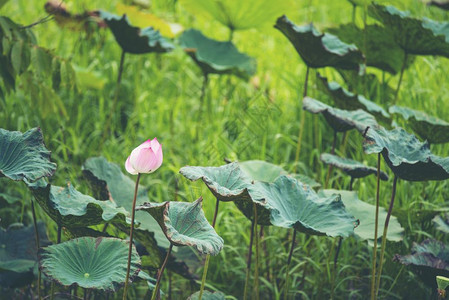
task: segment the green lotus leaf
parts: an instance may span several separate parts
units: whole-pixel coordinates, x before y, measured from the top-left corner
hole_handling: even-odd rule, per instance
[[[333,67],[344,69],[360,70],[360,65],[364,62],[364,57],[360,50],[353,44],[346,44],[333,35],[328,33],[322,34],[314,28],[312,24],[302,26],[298,26],[291,22],[286,16],[279,17],[274,27],[281,31],[290,41],[293,45],[298,53],[307,65],[312,68]]]
[[[320,155],[321,162],[322,161],[325,163],[333,166],[342,170],[346,173],[353,178],[362,178],[372,174],[377,174],[377,169],[373,167],[369,167],[360,162],[350,159],[341,157],[326,153]],[[385,172],[381,171],[380,174],[380,179],[385,181],[388,180],[388,176]]]
[[[245,161],[239,162],[240,169],[250,178],[253,180],[269,182],[274,182],[276,178],[283,174],[287,174],[287,172],[280,166],[263,161],[259,160],[251,160],[249,161]]]
[[[436,276],[436,280],[437,284],[439,290],[445,290],[449,285],[449,278],[442,276]]]
[[[39,253],[40,267],[43,272],[50,278],[65,286],[70,286],[75,284],[83,288],[104,290],[109,291],[114,291],[124,284],[127,271],[129,241],[113,238],[108,238],[100,237],[96,238],[90,237],[83,237],[40,249]],[[130,281],[132,281],[140,270],[140,258],[133,245],[131,259]]]
[[[426,139],[430,143],[445,143],[449,142],[449,123],[435,117],[429,115],[421,111],[411,109],[406,107],[398,106],[393,106],[388,109],[391,114],[399,114],[406,120],[408,120],[408,123],[412,129],[417,135],[423,139]]]
[[[143,210],[147,212],[159,223],[167,238],[174,246],[191,246],[196,248],[200,253],[205,254],[217,255],[223,247],[224,240],[217,234],[212,226],[208,222],[202,209],[202,199],[201,197],[192,203],[182,202],[147,203],[136,208],[138,210]]]
[[[192,12],[194,15],[203,14],[210,16],[231,30],[243,30],[253,28],[258,28],[273,20],[278,16],[284,13],[289,9],[288,2],[284,1],[256,0],[248,0],[244,1],[234,0],[216,0],[212,1],[208,0],[181,0],[181,2],[185,8]]]
[[[344,236],[348,236],[353,233],[356,221],[351,215],[346,212],[345,207],[338,195],[327,197],[320,197],[311,187],[304,184],[289,176],[280,175],[274,183],[260,182],[255,183],[249,190],[251,195],[254,199],[264,199],[271,210],[271,223],[276,226],[287,228],[293,228],[298,231],[313,235]]]
[[[321,188],[321,184],[312,178],[308,176],[301,174],[290,174],[290,176],[307,185],[316,190],[320,188]]]
[[[428,239],[419,244],[413,243],[410,255],[402,255],[396,254],[392,260],[411,266],[413,271],[417,273],[425,283],[436,288],[435,276],[440,276],[449,277],[449,249],[446,245],[439,241],[430,239]]]
[[[180,169],[180,173],[189,180],[194,181],[201,179],[217,199],[221,201],[232,201],[242,212],[248,219],[252,220],[254,216],[253,208],[255,204],[257,209],[258,219],[258,224],[263,225],[270,225],[270,212],[267,208],[264,202],[258,201],[253,201],[248,191],[252,184],[252,180],[246,173],[242,171],[238,163],[235,162],[218,167],[209,167],[187,166]]]
[[[445,0],[439,1],[435,1],[429,1],[427,4],[427,5],[432,6],[434,6],[444,10],[449,10],[449,1]]]
[[[395,41],[392,31],[388,28],[376,24],[366,25],[364,29],[362,29],[351,23],[342,25],[336,28],[331,28],[327,31],[337,36],[344,42],[349,43],[353,43],[360,49],[364,49],[363,52],[366,58],[366,65],[371,66],[390,73],[394,75],[400,72],[405,58],[405,53]],[[409,66],[411,61],[410,62],[405,66]]]
[[[233,74],[242,78],[246,79],[253,75],[256,71],[256,63],[255,59],[240,52],[237,49],[232,42],[223,42],[214,40],[206,37],[199,30],[191,29],[184,32],[179,39],[181,45],[187,54],[189,54],[202,70],[203,74]]]
[[[449,158],[444,158],[436,156],[431,153],[427,142],[422,143],[413,135],[408,133],[400,127],[389,131],[381,127],[376,128],[369,128],[366,133],[363,145],[365,152],[369,154],[381,152],[387,164],[395,174],[399,178],[410,181],[444,180],[449,178]]]
[[[0,128],[0,177],[4,176],[13,180],[22,180],[35,181],[43,177],[48,177],[53,175],[56,169],[56,164],[50,161],[50,152],[45,147],[42,133],[40,128],[34,128],[24,133],[16,131],[10,131]]]
[[[225,294],[224,294],[221,292],[210,292],[206,290],[204,291],[203,292],[202,299],[207,300],[222,300],[226,299]],[[200,291],[198,291],[196,292],[187,298],[187,300],[195,300],[199,299],[199,297]]]
[[[358,199],[357,192],[351,191],[327,189],[319,192],[322,196],[328,197],[332,195],[339,194],[348,213],[352,215],[361,222],[354,230],[355,235],[362,240],[374,241],[375,217],[376,206],[367,203]],[[391,216],[387,234],[387,240],[396,242],[402,240],[404,231],[396,217]],[[386,219],[387,211],[383,207],[379,207],[379,219],[382,220]],[[378,238],[381,239],[384,227],[384,223],[379,221],[378,228],[379,235]]]
[[[29,284],[34,279],[33,270],[37,263],[37,258],[36,253],[37,251],[34,226],[24,226],[18,223],[10,225],[6,230],[0,227],[0,286],[11,287],[20,287]],[[44,223],[38,221],[38,228],[40,243],[41,246],[45,246],[50,244],[46,232]]]
[[[107,161],[104,157],[93,157],[86,160],[82,168],[83,174],[88,181],[96,197],[101,200],[109,200],[117,204],[117,206],[125,208],[127,212],[132,212],[132,201],[134,194],[135,182],[123,173],[118,165]],[[169,246],[164,234],[156,222],[153,218],[149,218],[145,212],[136,212],[135,219],[140,225],[134,231],[136,239],[144,245],[155,263],[155,267],[159,267],[162,262],[163,257],[160,252],[158,245],[165,248]],[[136,201],[136,205],[141,205],[148,201],[147,188],[139,184],[138,194]],[[118,226],[127,233],[129,230],[128,226]]]
[[[377,127],[378,125],[375,118],[370,114],[360,109],[352,111],[343,110],[334,108],[319,101],[309,97],[305,97],[303,100],[303,109],[315,114],[319,113],[323,115],[328,123],[332,127],[334,131],[340,132],[344,132],[355,128],[356,129],[361,132],[364,132],[367,127]]]
[[[65,227],[85,227],[95,225],[103,224],[107,222],[122,224],[126,224],[128,214],[126,210],[117,206],[113,203],[108,201],[100,201],[93,198],[91,196],[85,195],[76,190],[69,182],[66,187],[53,186],[41,180],[28,185],[33,195],[44,211],[58,224]]]
[[[435,224],[437,229],[445,233],[449,233],[449,215],[447,214],[443,214],[445,215],[439,215],[434,217],[433,219],[433,223]]]
[[[393,6],[385,6],[373,3],[369,8],[369,14],[383,23],[386,28],[392,32],[394,39],[406,53],[417,55],[436,55],[449,57],[449,22],[438,22],[424,18],[422,20],[410,16],[410,13],[399,10]]]
[[[391,123],[390,116],[382,107],[371,101],[367,99],[363,96],[354,94],[344,88],[335,82],[328,82],[327,78],[321,76],[317,73],[317,80],[320,84],[319,85],[325,93],[329,95],[333,100],[336,107],[341,109],[348,110],[353,110],[362,109],[364,110],[386,123]]]
[[[153,52],[160,53],[168,52],[174,50],[174,45],[162,36],[159,32],[151,27],[143,28],[135,27],[131,25],[126,15],[120,17],[105,11],[100,11],[100,17],[105,21],[112,32],[117,42],[123,50],[125,52],[135,54],[140,54]]]

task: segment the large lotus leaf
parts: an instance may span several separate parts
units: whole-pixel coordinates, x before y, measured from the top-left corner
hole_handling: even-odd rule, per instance
[[[326,153],[320,155],[321,162],[322,161],[325,163],[333,166],[342,170],[346,173],[353,178],[360,178],[365,177],[372,174],[377,174],[377,168],[367,166],[360,162],[350,159],[341,157]],[[385,181],[388,180],[388,176],[385,172],[381,171],[380,174],[380,179]]]
[[[289,6],[287,1],[255,0],[248,0],[244,1],[236,0],[216,0],[212,1],[208,0],[180,0],[184,7],[196,15],[201,14],[205,14],[213,18],[222,24],[226,26],[231,30],[241,30],[253,28],[258,28],[273,20],[278,16],[288,11]]]
[[[341,198],[347,211],[361,222],[354,230],[355,235],[362,240],[374,241],[375,217],[376,206],[367,203],[358,199],[357,192],[353,191],[337,190],[329,189],[327,190],[322,190],[318,193],[328,197],[335,194],[341,195]],[[387,240],[396,242],[402,240],[404,231],[396,217],[391,216],[387,234]],[[383,207],[379,207],[379,219],[382,220],[386,219],[387,211]],[[383,221],[378,223],[379,240],[382,236],[384,225]]]
[[[431,153],[427,142],[422,143],[413,135],[408,133],[400,127],[389,131],[384,128],[380,127],[378,128],[369,128],[366,133],[363,145],[365,152],[369,154],[374,153],[382,153],[385,160],[388,165],[399,178],[410,181],[444,180],[449,178],[449,158],[444,158],[436,156]]]
[[[388,28],[380,26],[376,24],[366,25],[364,29],[362,29],[351,23],[342,25],[336,28],[331,28],[327,31],[338,36],[343,42],[350,43],[354,43],[359,49],[363,49],[363,52],[366,58],[366,62],[367,66],[371,66],[393,74],[400,72],[405,57],[405,53],[395,41],[392,31]]]
[[[0,128],[0,177],[4,176],[14,180],[21,180],[25,179],[29,181],[35,181],[40,178],[52,176],[56,169],[56,165],[50,161],[50,151],[46,149],[40,128],[34,128],[24,133],[16,131],[10,131]]]
[[[118,207],[113,203],[109,201],[100,201],[93,198],[91,196],[85,195],[76,190],[69,182],[66,187],[53,186],[42,181],[38,181],[28,185],[34,197],[47,214],[58,224],[65,227],[84,227],[102,224],[109,222],[113,223],[126,224],[126,219],[128,215],[127,211],[123,208]]]
[[[196,248],[200,253],[205,254],[217,255],[223,247],[224,240],[217,234],[212,226],[208,222],[202,209],[202,199],[201,197],[192,203],[182,202],[147,203],[137,208],[137,210],[143,210],[147,212],[159,223],[167,238],[173,245],[180,246],[191,246]]]
[[[437,55],[449,57],[449,22],[438,22],[425,18],[421,20],[410,16],[410,13],[399,10],[393,6],[385,6],[373,3],[369,8],[369,14],[383,23],[386,28],[392,32],[394,39],[406,53],[418,55]]]
[[[398,106],[393,106],[388,109],[391,114],[399,114],[405,119],[416,134],[430,143],[445,143],[449,142],[449,123],[433,116],[428,115],[424,112],[411,109],[406,107]]]
[[[135,182],[123,173],[118,165],[107,161],[104,157],[93,157],[86,160],[83,166],[83,174],[88,181],[96,197],[101,200],[109,200],[126,209],[127,213],[132,211],[132,203],[135,186]],[[156,260],[157,264],[160,265],[162,258],[158,245],[165,248],[169,245],[163,233],[158,225],[153,218],[148,218],[147,214],[143,212],[136,212],[135,220],[140,223],[139,227],[135,229],[135,233],[136,239],[142,243],[150,254],[151,257]],[[148,201],[147,188],[139,184],[136,204],[140,205]],[[128,228],[122,228],[127,232]]]
[[[21,224],[12,224],[6,230],[0,227],[0,286],[13,287],[20,287],[28,284],[34,279],[33,270],[37,263],[37,258],[36,254],[37,250],[34,226],[25,227]],[[45,229],[44,223],[38,221],[38,228],[40,243],[41,246],[46,246],[50,244]]]
[[[435,278],[437,276],[442,276],[449,277],[449,248],[441,242],[436,240],[427,239],[420,244],[414,243],[410,255],[400,255],[396,254],[393,259],[403,264],[412,266],[414,271],[428,284],[436,287]]]
[[[276,226],[287,228],[293,228],[298,231],[313,235],[342,236],[348,236],[353,233],[356,221],[345,209],[345,207],[339,196],[335,195],[328,197],[321,197],[310,187],[289,176],[281,175],[274,183],[260,182],[255,183],[250,189],[251,196],[255,199],[264,199],[271,208],[271,223]]]
[[[129,241],[113,238],[108,238],[100,237],[96,238],[90,237],[83,237],[58,244],[43,248],[39,252],[40,268],[46,275],[60,284],[66,286],[70,286],[74,284],[84,288],[114,291],[124,284],[127,272]],[[140,270],[140,258],[133,245],[131,259],[130,281],[132,281]]]
[[[218,167],[209,167],[187,166],[180,169],[180,173],[189,180],[194,181],[201,179],[217,199],[221,201],[233,201],[236,205],[248,219],[253,219],[254,214],[253,210],[255,204],[256,206],[258,218],[258,224],[263,225],[270,225],[270,213],[263,201],[253,200],[247,190],[253,185],[253,181],[246,173],[242,171],[238,163],[235,162]]]
[[[445,0],[441,0],[443,1],[430,1],[426,4],[430,6],[434,6],[444,10],[449,10],[449,1]]]
[[[356,129],[361,132],[364,132],[367,127],[377,127],[378,125],[375,118],[370,114],[360,109],[352,111],[343,110],[334,108],[319,101],[309,97],[305,97],[303,100],[303,109],[315,114],[319,113],[323,115],[328,123],[332,127],[334,131],[340,132],[344,132],[355,128]]]
[[[201,299],[208,300],[224,300],[226,299],[225,294],[224,294],[221,292],[210,292],[206,290],[204,291]],[[196,292],[187,298],[187,300],[195,300],[199,299],[200,290],[197,292]]]
[[[287,172],[280,166],[274,164],[259,160],[252,160],[246,161],[239,162],[240,169],[249,177],[254,180],[261,181],[270,182],[274,182],[276,178],[283,174],[287,174]]]
[[[121,17],[115,15],[104,11],[100,11],[100,17],[105,21],[112,32],[117,42],[123,50],[125,52],[136,54],[140,54],[153,52],[160,53],[168,52],[174,49],[174,45],[164,38],[158,31],[153,29],[153,27],[141,28],[132,26],[125,15]]]
[[[328,33],[322,34],[314,28],[312,24],[302,26],[298,26],[291,22],[285,15],[277,19],[275,27],[281,31],[290,41],[306,64],[311,68],[334,67],[344,69],[348,69],[359,70],[361,64],[363,63],[364,57],[360,50],[353,44],[346,44],[333,35]]]
[[[319,85],[322,89],[325,92],[332,98],[336,107],[341,109],[348,110],[353,110],[362,109],[366,111],[386,123],[390,123],[390,115],[382,107],[375,103],[367,99],[361,95],[357,95],[347,90],[335,82],[328,82],[327,78],[321,76],[317,73],[317,80],[320,84]]]
[[[208,74],[224,74],[229,73],[246,79],[254,74],[256,70],[256,63],[255,59],[243,53],[239,52],[232,42],[228,41],[228,42],[217,41],[206,37],[200,31],[193,29],[183,32],[179,39],[181,45],[187,54],[189,54],[202,70],[203,73]]]

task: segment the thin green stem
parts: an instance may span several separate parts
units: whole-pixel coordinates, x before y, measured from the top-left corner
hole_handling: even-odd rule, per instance
[[[247,265],[245,282],[244,291],[243,300],[246,300],[247,298],[248,291],[249,287],[249,282],[251,266],[252,254],[252,247],[254,235],[254,230],[255,222],[254,218],[253,218],[251,226],[250,241],[248,249],[248,254]]]
[[[300,126],[298,135],[297,146],[295,156],[295,160],[294,169],[293,173],[296,173],[297,169],[297,165],[299,160],[301,149],[302,139],[304,130],[305,118],[305,113],[304,108],[303,110],[301,106],[300,121]],[[303,95],[303,99],[307,96],[308,82],[310,68],[311,67],[307,66],[306,73],[305,81],[304,82]],[[301,102],[302,104],[302,99]]]
[[[115,92],[112,107],[107,120],[106,122],[105,129],[104,129],[102,141],[104,141],[106,137],[111,126],[111,124],[113,117],[114,116],[118,101],[120,89],[123,70],[126,52],[122,50],[120,61],[117,80]]]
[[[209,253],[206,257],[205,264],[203,271],[202,282],[201,281],[200,293],[198,299],[201,300],[204,292],[205,284],[207,276],[208,267],[209,265],[210,256]],[[215,228],[216,221],[218,213],[219,208],[219,204],[220,202],[218,198],[216,200],[216,204],[214,214],[212,225],[213,228]]]
[[[383,234],[382,239],[380,258],[379,265],[379,269],[377,275],[377,281],[375,294],[376,300],[378,295],[380,286],[382,271],[385,252],[387,236],[388,227],[394,204],[397,182],[398,178],[399,177],[395,176],[393,182],[392,194],[389,209],[386,217]]]
[[[355,178],[353,177],[351,177],[349,187],[349,191],[353,191],[353,185]]]
[[[377,252],[378,226],[379,216],[379,204],[380,182],[380,177],[381,153],[378,153],[377,164],[377,174],[376,197],[376,201],[375,224],[374,234],[373,257],[372,267],[371,286],[371,300],[373,300],[376,298],[375,291],[376,274]]]
[[[35,231],[36,245],[36,255],[39,250],[40,246],[39,230],[38,232],[38,230],[36,214],[35,209],[34,202],[35,201],[31,200],[31,207],[33,219],[34,227]],[[38,293],[38,299],[40,300],[42,299],[41,290],[41,271],[39,267],[38,269],[38,287],[37,285]]]
[[[57,244],[61,243],[62,229],[62,227],[61,222],[58,222],[57,233]],[[55,283],[53,280],[51,284],[50,300],[52,300],[54,299],[55,287]]]
[[[356,14],[356,10],[357,6],[355,5],[353,5],[352,14],[352,23],[355,24]]]
[[[328,167],[328,171],[326,177],[325,186],[325,190],[328,186],[329,180],[330,180],[330,176],[332,172],[333,166],[331,163]],[[332,155],[335,154],[335,151],[337,139],[337,131],[334,130],[333,145],[332,143],[331,153]]]
[[[404,56],[404,58],[400,73],[400,75],[397,87],[395,91],[395,94],[393,103],[396,104],[397,102],[398,95],[401,84],[403,79],[403,75],[405,70],[406,65],[408,56],[407,52]]]
[[[167,254],[161,268],[158,273],[158,276],[155,288],[152,295],[151,300],[159,299],[160,295],[160,284],[162,277],[164,271],[168,260],[172,250],[173,246],[171,243],[168,249]]]
[[[255,222],[254,220],[255,226],[254,224],[255,238],[256,258],[255,265],[254,284],[254,288],[255,300],[259,300],[259,235],[257,232],[258,215],[257,211],[257,207],[255,203],[254,204],[254,216]]]
[[[297,232],[294,228],[293,230],[293,235],[291,243],[291,247],[290,249],[288,258],[287,263],[286,276],[285,285],[284,300],[286,300],[288,296],[289,290],[289,279],[290,267],[293,254],[295,245],[295,243]]]
[[[138,173],[136,181],[134,194],[132,210],[131,226],[130,231],[130,237],[128,255],[127,273],[126,276],[124,289],[123,296],[123,300],[126,300],[129,281],[130,270],[131,264],[132,249],[133,243],[133,235],[134,227],[135,213],[136,201],[137,197],[138,187],[141,175],[142,174]]]

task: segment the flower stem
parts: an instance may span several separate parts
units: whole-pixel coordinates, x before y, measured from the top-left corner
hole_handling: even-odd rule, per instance
[[[403,63],[401,68],[399,80],[395,93],[393,104],[396,104],[399,91],[402,81],[407,61],[408,55],[409,54],[405,53]]]
[[[153,292],[151,300],[159,299],[160,295],[160,284],[162,277],[164,271],[169,257],[171,253],[173,246],[171,243],[168,249],[167,254],[163,263],[158,273],[158,276],[155,288]]]
[[[252,247],[254,234],[254,230],[255,222],[254,218],[253,218],[251,226],[250,241],[248,251],[248,258],[247,263],[246,276],[244,290],[243,300],[246,300],[248,291],[250,272],[251,267],[252,251]]]
[[[201,281],[200,293],[198,299],[201,300],[203,295],[205,284],[207,276],[208,267],[209,265],[210,255],[209,253],[206,257],[205,264],[203,271],[202,282]],[[213,220],[212,227],[215,228],[216,221],[219,208],[219,200],[217,197],[216,202],[215,210]]]
[[[387,236],[387,232],[390,218],[392,213],[395,198],[397,182],[398,178],[396,175],[394,178],[392,192],[391,200],[388,212],[386,217],[383,234],[382,239],[380,258],[379,264],[379,268],[377,276],[377,280],[375,296],[377,298],[380,286],[381,277],[385,252]]]
[[[254,284],[254,288],[255,300],[259,300],[259,235],[257,232],[258,215],[257,211],[257,207],[255,203],[254,204],[254,220],[255,226],[254,224],[255,238],[256,257],[255,266]]]
[[[128,284],[130,272],[131,260],[132,251],[133,239],[134,222],[135,218],[135,211],[138,188],[138,187],[141,175],[142,174],[138,173],[135,186],[134,199],[133,197],[132,215],[130,233],[130,240],[128,254],[128,260],[127,271],[123,295],[123,300],[126,300],[127,294]]]
[[[286,300],[288,296],[289,290],[289,276],[290,266],[292,258],[295,245],[296,236],[297,232],[294,228],[293,231],[293,235],[291,243],[291,246],[287,262],[287,266],[286,275],[285,285],[284,300]]]
[[[332,142],[331,154],[334,155],[335,153],[336,144],[337,140],[337,131],[334,130],[333,143]],[[328,167],[328,171],[326,177],[325,186],[325,190],[328,186],[328,184],[330,179],[330,175],[332,172],[333,166],[331,163]]]
[[[377,167],[377,177],[376,198],[376,202],[375,223],[374,235],[373,256],[372,268],[371,289],[371,300],[373,300],[376,298],[375,291],[376,274],[377,246],[378,231],[379,211],[379,199],[380,177],[380,173],[381,157],[380,159],[381,154],[379,153],[378,152]]]
[[[305,113],[304,108],[303,110],[301,106],[300,111],[301,109],[300,118],[300,125],[298,137],[297,146],[295,156],[295,162],[294,169],[293,173],[296,173],[298,161],[300,156],[302,139],[304,130],[305,117]],[[303,91],[303,99],[307,96],[307,92],[308,82],[310,68],[311,67],[307,66],[305,79]],[[302,99],[301,102],[302,104]]]
[[[40,246],[40,241],[37,223],[36,213],[35,211],[34,202],[32,199],[31,203],[31,207],[34,225],[36,242],[36,256]],[[39,267],[38,269],[38,287],[37,285],[38,291],[38,299],[40,300],[42,299],[41,290],[41,271]]]

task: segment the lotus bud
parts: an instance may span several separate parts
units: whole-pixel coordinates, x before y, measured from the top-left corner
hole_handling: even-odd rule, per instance
[[[156,138],[152,140],[148,140],[143,143],[134,149],[126,160],[125,165],[126,170],[131,174],[136,175],[140,173],[151,173],[157,170],[161,166],[163,159],[163,155],[162,148]]]

